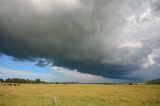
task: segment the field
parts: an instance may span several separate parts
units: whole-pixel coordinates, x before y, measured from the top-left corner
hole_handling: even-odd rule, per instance
[[[19,86],[4,86],[0,85],[0,106],[52,106],[52,97],[56,95],[57,105],[58,106],[160,106],[160,85],[110,85],[90,84],[65,84],[67,85],[61,84],[22,84]]]

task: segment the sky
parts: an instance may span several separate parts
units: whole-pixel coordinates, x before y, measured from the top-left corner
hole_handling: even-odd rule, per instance
[[[4,78],[13,77],[34,79],[39,78],[46,81],[74,81],[91,83],[98,82],[130,82],[143,81],[160,78],[160,23],[160,0],[11,0],[0,0],[0,77]]]

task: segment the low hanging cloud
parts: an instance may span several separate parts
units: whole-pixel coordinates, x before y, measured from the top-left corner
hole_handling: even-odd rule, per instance
[[[8,0],[0,0],[0,53],[8,55],[21,60],[33,60],[37,58],[43,58],[44,60],[40,61],[38,65],[44,66],[49,64],[55,66],[68,68],[72,70],[77,70],[78,72],[91,74],[110,78],[121,79],[139,79],[139,77],[132,76],[126,77],[128,75],[135,72],[139,72],[146,62],[147,69],[151,66],[147,64],[147,62],[151,60],[147,60],[148,56],[156,49],[160,49],[160,14],[160,4],[159,0],[122,0],[120,1],[114,0],[66,0],[13,0],[15,1]],[[153,64],[160,64],[158,60]],[[159,56],[154,58],[155,60],[160,57]],[[160,72],[157,73],[160,77]],[[158,68],[154,68],[156,71]]]
[[[86,74],[78,72],[78,70],[71,70],[66,68],[55,66],[54,66],[50,68],[52,69],[58,73],[63,74],[65,76],[70,77],[78,81],[83,82],[91,82],[89,83],[94,82],[94,83],[97,82],[105,82],[109,80],[104,78],[103,77],[89,74]],[[110,79],[111,82],[115,81],[111,79]]]
[[[59,73],[67,77],[72,78],[72,80],[77,81],[79,81],[83,83],[101,83],[103,82],[108,83],[112,82],[113,83],[123,83],[121,82],[125,83],[123,82],[128,82],[128,80],[123,80],[115,79],[107,78],[100,76],[89,74],[82,73],[77,71],[79,70],[74,69],[76,70],[72,70],[67,68],[55,66],[50,66],[50,68],[57,72],[58,73]]]

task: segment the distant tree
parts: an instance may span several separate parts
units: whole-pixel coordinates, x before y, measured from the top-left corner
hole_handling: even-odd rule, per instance
[[[57,84],[59,84],[59,82],[54,82]]]
[[[160,79],[154,79],[156,80],[147,81],[147,84],[160,84]]]
[[[37,78],[36,81],[36,83],[40,83],[41,81],[41,80]]]
[[[36,80],[25,79],[21,78],[22,79],[18,78],[8,78],[4,81],[7,83],[47,83],[45,81],[41,81],[41,80],[37,78]],[[0,83],[1,81],[2,80],[4,79],[0,79]]]
[[[4,82],[4,81],[1,77],[0,82]]]
[[[129,82],[128,85],[133,85],[133,83]]]
[[[7,78],[5,82],[9,83],[11,81],[10,78]]]

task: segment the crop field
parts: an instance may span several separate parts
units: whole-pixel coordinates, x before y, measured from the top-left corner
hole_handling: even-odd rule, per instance
[[[160,85],[112,85],[92,84],[22,84],[19,86],[11,86],[7,85],[7,86],[0,85],[0,106],[52,106],[52,97],[55,96],[56,98],[57,106],[160,106]]]

